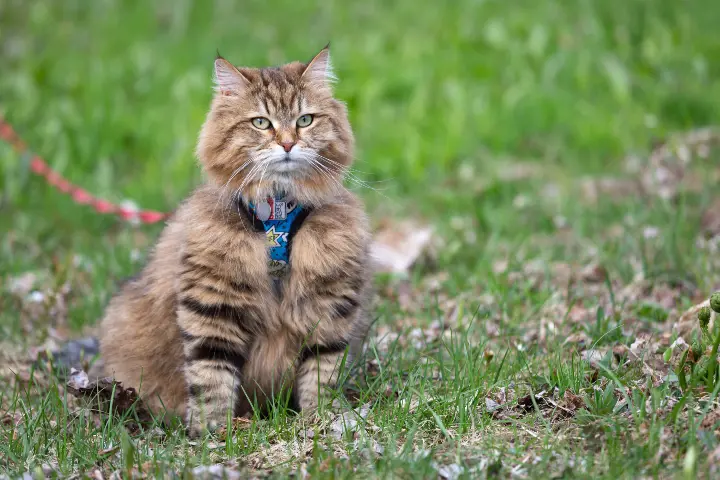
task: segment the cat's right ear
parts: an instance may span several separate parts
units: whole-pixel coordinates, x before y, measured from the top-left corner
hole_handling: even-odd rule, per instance
[[[249,82],[247,78],[234,66],[229,62],[218,55],[215,61],[214,70],[215,90],[222,95],[238,95],[246,88]]]

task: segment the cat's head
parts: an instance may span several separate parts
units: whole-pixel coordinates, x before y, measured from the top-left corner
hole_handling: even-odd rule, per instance
[[[275,68],[238,68],[219,56],[215,62],[216,91],[209,114],[201,132],[198,147],[198,156],[211,181],[222,188],[222,195],[239,194],[246,200],[254,201],[269,195],[284,192],[292,195],[301,202],[311,204],[323,203],[338,193],[344,172],[353,160],[353,137],[345,105],[333,97],[331,86],[334,78],[330,61],[329,49],[326,47],[308,63],[295,62]]]

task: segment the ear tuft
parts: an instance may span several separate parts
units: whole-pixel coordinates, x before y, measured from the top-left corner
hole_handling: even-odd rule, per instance
[[[214,72],[215,90],[224,95],[236,95],[242,92],[249,82],[236,67],[220,56],[218,51],[218,55],[215,61],[214,68]]]
[[[306,67],[302,77],[311,83],[328,87],[337,80],[332,67],[328,43],[309,63]]]

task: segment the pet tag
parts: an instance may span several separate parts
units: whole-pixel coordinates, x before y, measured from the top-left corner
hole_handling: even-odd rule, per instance
[[[256,205],[255,210],[255,214],[258,219],[263,222],[267,221],[270,218],[272,210],[270,204],[266,200],[262,200]]]

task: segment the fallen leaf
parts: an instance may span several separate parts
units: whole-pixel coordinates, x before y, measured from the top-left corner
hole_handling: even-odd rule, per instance
[[[378,441],[373,440],[373,449],[376,454],[380,456],[384,455],[385,448],[377,442]]]
[[[590,338],[584,332],[580,332],[569,335],[563,343],[564,344],[576,344],[581,347],[585,346],[590,344]]]
[[[358,409],[347,411],[341,414],[337,415],[330,425],[330,435],[339,440],[346,432],[355,432],[358,428],[359,421],[358,418],[365,421],[370,411],[370,403],[368,403],[363,405]]]
[[[8,280],[9,289],[10,293],[23,298],[30,294],[37,283],[38,274],[32,272],[26,272],[16,277],[13,277]]]
[[[72,368],[70,372],[67,388],[68,392],[77,398],[90,400],[88,405],[91,411],[102,414],[108,414],[112,404],[113,413],[121,415],[133,409],[138,420],[145,425],[153,422],[152,415],[138,395],[134,388],[124,388],[120,382],[115,381],[111,378],[99,378],[95,381],[91,381],[86,372]]]
[[[116,452],[120,449],[120,445],[116,445],[108,448],[99,450],[98,453],[99,456],[103,456],[110,455]]]
[[[232,419],[232,423],[234,428],[246,428],[251,426],[252,424],[252,420],[248,418],[242,417],[236,417]]]
[[[95,480],[104,480],[104,477],[102,471],[97,467],[96,467],[92,469],[88,476],[92,479]]]
[[[607,278],[608,273],[605,267],[599,264],[589,264],[582,269],[580,273],[580,278],[583,282],[594,283],[599,283],[604,282]]]
[[[457,464],[453,463],[448,465],[434,465],[437,471],[439,477],[445,480],[455,480],[459,478],[464,471],[463,467]]]
[[[581,355],[582,359],[588,362],[592,367],[596,368],[601,362],[605,356],[603,351],[596,348],[591,349],[583,351]]]
[[[708,457],[710,468],[711,473],[716,474],[720,471],[720,445],[718,445],[710,454]]]
[[[21,413],[17,412],[12,413],[14,414],[6,413],[0,418],[0,425],[7,426],[17,426],[21,424],[23,418]]]
[[[535,404],[539,408],[547,403],[546,394],[548,393],[544,390],[532,396],[530,393],[518,399],[517,404],[523,411],[527,412],[531,411],[535,409]]]
[[[715,435],[720,437],[720,407],[717,407],[710,411],[709,411],[703,419],[700,425],[702,429],[713,432]]]
[[[585,402],[583,398],[573,393],[569,390],[566,390],[563,396],[563,406],[569,410],[573,411],[586,408]]]
[[[488,412],[492,412],[500,408],[499,404],[493,400],[489,398],[485,398],[486,409]]]
[[[628,355],[629,349],[626,345],[620,344],[619,345],[615,345],[612,349],[613,353],[617,360],[618,360]]]

